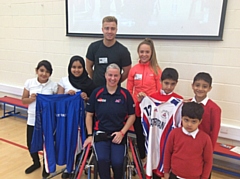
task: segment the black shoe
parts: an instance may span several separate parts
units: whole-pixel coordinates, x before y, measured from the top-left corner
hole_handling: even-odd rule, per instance
[[[62,179],[66,179],[70,177],[70,174],[68,173],[64,173],[66,172],[62,173],[61,177]]]
[[[41,165],[39,162],[38,164],[34,164],[27,168],[25,171],[26,174],[30,174],[31,173],[42,166]]]
[[[47,178],[50,174],[49,172],[48,174],[43,166],[42,176],[43,178]]]

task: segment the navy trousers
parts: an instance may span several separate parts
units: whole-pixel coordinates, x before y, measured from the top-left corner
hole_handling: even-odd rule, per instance
[[[112,168],[114,175],[114,179],[122,179],[123,177],[123,169],[124,157],[126,154],[126,145],[124,144],[118,144],[112,143],[111,139],[106,141],[103,141],[95,142],[94,145],[96,156],[97,161],[98,165],[98,169],[99,175],[101,179],[111,179],[110,166],[112,166]]]

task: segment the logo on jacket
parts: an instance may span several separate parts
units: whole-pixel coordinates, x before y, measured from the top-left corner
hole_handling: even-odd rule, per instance
[[[106,102],[106,99],[100,98],[96,100],[99,102]]]
[[[134,79],[135,80],[142,80],[142,74],[135,74]]]
[[[161,110],[161,119],[167,120],[169,117],[169,112],[167,110],[163,110],[162,112]]]
[[[120,103],[121,101],[121,99],[117,99],[116,98],[115,103]]]

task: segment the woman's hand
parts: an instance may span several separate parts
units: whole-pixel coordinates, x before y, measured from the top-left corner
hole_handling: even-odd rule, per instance
[[[70,95],[75,95],[77,93],[73,90],[70,90],[66,93]]]
[[[89,99],[86,93],[84,92],[83,92],[80,94],[83,100],[87,101]]]
[[[113,143],[120,144],[124,136],[124,134],[120,131],[116,132],[115,132],[110,135],[115,137],[113,139],[112,141]]]
[[[88,146],[88,144],[91,144],[92,146],[93,138],[94,137],[90,136],[84,141],[83,148],[84,148]]]

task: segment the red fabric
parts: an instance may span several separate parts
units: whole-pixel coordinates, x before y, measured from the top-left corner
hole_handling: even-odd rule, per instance
[[[144,64],[140,63],[136,64],[135,66],[131,68],[128,75],[127,84],[127,88],[134,100],[135,104],[137,103],[137,95],[139,92],[143,92],[147,94],[149,97],[149,95],[158,91],[160,91],[161,87],[160,79],[162,72],[159,68],[158,75],[156,75],[153,70],[153,69],[150,68],[150,66],[149,62]],[[136,115],[139,116],[140,109],[139,106],[136,105],[135,111],[136,109]],[[137,75],[142,75],[142,77],[141,78],[137,78]]]
[[[168,138],[165,151],[164,158],[164,173],[169,173],[170,169],[175,175],[182,177],[186,179],[208,179],[212,168],[212,162],[213,158],[211,140],[207,134],[200,130],[199,131],[195,139],[191,136],[187,135],[182,132],[182,128],[177,128],[172,130]]]
[[[221,110],[219,106],[211,100],[209,99],[207,103],[204,107],[204,113],[203,115],[201,124],[199,125],[199,129],[200,129],[205,132],[210,136],[212,142],[213,150],[216,144],[219,132],[221,123]]]
[[[171,97],[180,98],[178,99],[183,99],[183,97],[175,93],[174,92],[168,95],[164,95],[159,92],[155,93],[154,93],[149,96],[157,100],[164,102],[168,101]]]

